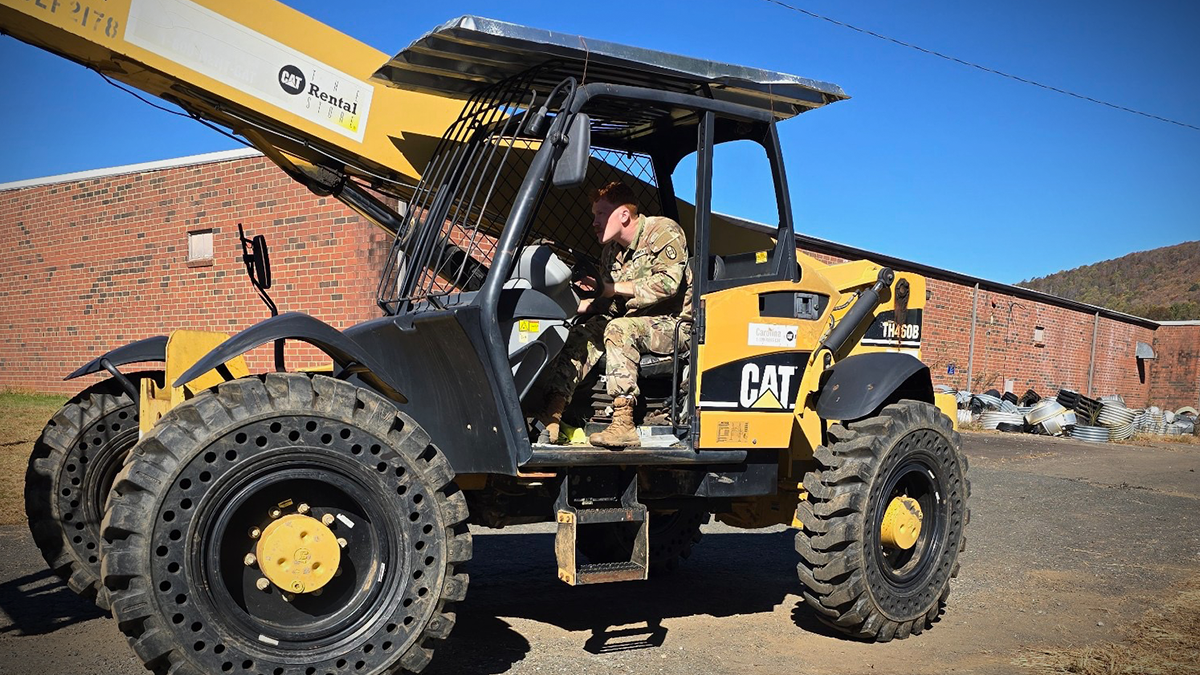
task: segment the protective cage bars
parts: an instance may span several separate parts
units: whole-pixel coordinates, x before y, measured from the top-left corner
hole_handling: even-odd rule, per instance
[[[554,64],[546,64],[485,88],[467,100],[462,113],[443,136],[411,198],[404,221],[390,251],[378,289],[378,305],[388,314],[436,309],[456,304],[456,294],[480,289],[491,264],[501,232],[518,190],[553,118],[544,119],[537,134],[529,132],[528,113],[544,102],[549,109],[553,101],[538,102],[538,89],[546,89],[547,75],[556,71]],[[590,219],[590,189],[580,188],[562,190],[550,188],[539,194],[533,224],[525,238],[548,244],[569,262],[598,248],[587,220],[558,229],[549,221],[554,215],[573,214]],[[643,154],[597,147],[591,150],[592,168],[605,167],[590,183],[597,187],[608,180],[622,179],[629,183],[645,213],[661,213],[662,204],[651,157]],[[543,242],[539,233],[556,232],[557,239]]]
[[[529,150],[538,140],[520,136],[524,109],[537,93],[530,87],[534,72],[530,71],[481,90],[467,101],[461,114],[443,135],[410,201],[404,223],[390,251],[379,286],[379,305],[390,315],[423,300],[436,307],[439,299],[459,290],[475,290],[481,285],[497,241],[481,230],[485,218],[497,223],[512,204],[493,204],[498,187],[505,188],[510,201],[524,172],[503,170],[517,147]],[[517,185],[499,181],[512,181],[515,173]]]

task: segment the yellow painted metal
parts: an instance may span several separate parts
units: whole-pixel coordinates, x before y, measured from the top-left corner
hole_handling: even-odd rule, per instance
[[[288,514],[270,523],[263,532],[256,547],[256,558],[261,571],[274,585],[285,591],[295,593],[309,593],[320,589],[332,579],[340,564],[341,548],[334,533],[320,521],[308,516],[296,514]]]
[[[711,293],[704,297],[706,315],[705,342],[699,347],[702,372],[719,366],[746,358],[784,351],[811,351],[826,328],[823,322],[760,316],[758,295],[778,291],[811,291],[828,295],[835,291],[816,276],[798,283],[786,282],[772,282],[747,285]],[[748,325],[753,322],[797,328],[796,350],[782,350],[776,347],[750,346],[747,339]]]
[[[881,543],[886,547],[903,549],[907,550],[914,546],[920,534],[923,515],[919,503],[913,498],[901,495],[892,499],[889,503],[882,522],[880,534]]]
[[[138,0],[0,0],[0,30],[18,39],[96,69],[111,78],[158,97],[167,96],[209,119],[247,134],[254,144],[274,146],[309,163],[328,163],[328,153],[390,180],[414,184],[442,133],[463,107],[460,101],[397,89],[370,80],[374,71],[389,60],[389,56],[274,0],[170,0],[171,7],[186,10],[189,16],[205,16],[255,44],[276,44],[359,81],[372,92],[361,142],[253,94],[254,89],[237,81],[245,71],[236,61],[223,64],[226,74],[219,79],[201,73],[134,40],[129,40],[130,9]],[[217,61],[236,57],[219,53],[200,56]],[[260,147],[278,164],[280,156],[270,147]],[[168,26],[163,29],[186,33],[185,26]],[[163,0],[140,0],[144,7]]]
[[[736,500],[730,511],[718,517],[724,523],[742,527],[761,527],[779,523],[799,525],[794,519],[795,507],[803,495],[802,475],[811,469],[814,450],[821,444],[823,429],[835,420],[822,420],[814,413],[812,396],[826,367],[825,352],[816,348],[829,329],[831,321],[840,321],[852,304],[854,293],[875,283],[881,266],[866,260],[827,264],[797,250],[797,262],[801,270],[800,282],[771,282],[718,291],[703,297],[706,318],[705,339],[698,351],[696,363],[700,385],[693,394],[697,403],[706,373],[722,365],[752,357],[793,351],[809,354],[809,360],[797,387],[791,416],[768,412],[704,409],[701,414],[700,446],[707,448],[787,448],[780,456],[780,481],[776,495]],[[760,316],[758,294],[777,291],[804,291],[828,295],[830,300],[823,316],[811,321]],[[786,325],[796,330],[795,349],[748,345],[748,323]],[[922,310],[925,305],[926,287],[924,277],[900,272],[896,278],[908,280],[910,290],[908,310]],[[865,346],[858,343],[867,326],[854,336],[854,346],[847,354],[831,355],[840,358],[863,352],[900,351],[920,357],[920,349],[897,346]],[[895,310],[890,291],[883,295],[877,314]]]
[[[935,404],[938,409],[951,420],[953,429],[958,430],[957,407],[957,400],[954,394],[948,393],[935,393]]]
[[[223,333],[180,329],[172,331],[167,342],[166,382],[168,387],[188,369],[213,349],[228,339],[229,335]],[[215,370],[211,370],[192,381],[185,387],[171,388],[171,407],[181,403],[194,394],[224,382],[225,378]],[[239,355],[225,364],[234,379],[249,376],[249,370],[244,358]]]
[[[786,414],[742,411],[710,410],[704,412],[701,418],[700,446],[710,449],[763,448],[784,448],[788,447],[795,422],[794,416]]]
[[[829,285],[843,293],[851,292],[855,289],[868,286],[876,282],[880,266],[866,261],[858,260],[828,265],[819,271]]]
[[[799,382],[793,408],[794,420],[781,420],[778,414],[708,410],[701,414],[701,447],[791,447],[789,461],[782,463],[783,475],[790,476],[792,462],[808,460],[820,442],[821,420],[811,413],[811,394],[816,390],[824,364],[816,347],[829,329],[830,319],[840,320],[850,306],[854,291],[874,284],[881,266],[867,261],[854,261],[832,265],[824,264],[798,251],[797,259],[801,269],[800,282],[771,282],[728,289],[706,295],[704,299],[706,316],[705,341],[699,346],[698,359],[700,385],[694,393],[698,403],[705,373],[719,366],[751,357],[789,351],[810,353],[810,361]],[[776,291],[806,291],[830,296],[830,302],[824,314],[814,321],[759,316],[759,294]],[[786,326],[796,331],[796,347],[790,350],[748,345],[747,334],[750,322]],[[910,286],[909,310],[923,309],[925,302],[925,281],[922,276],[901,273],[896,279],[906,279]],[[880,351],[905,351],[919,357],[919,348],[871,347],[857,345],[849,353]],[[881,313],[895,309],[889,292],[876,312]]]
[[[185,386],[176,388],[170,386],[179,376],[215,347],[228,339],[229,335],[223,333],[189,330],[175,330],[169,335],[166,350],[165,385],[161,388],[149,378],[142,378],[139,405],[139,431],[143,434],[149,431],[166,412],[198,392],[221,383],[225,379],[213,369]],[[246,377],[250,372],[244,358],[239,356],[224,364],[234,378]]]
[[[150,431],[157,422],[171,407],[170,391],[169,387],[159,387],[152,378],[142,378],[140,382],[139,411],[139,437]]]

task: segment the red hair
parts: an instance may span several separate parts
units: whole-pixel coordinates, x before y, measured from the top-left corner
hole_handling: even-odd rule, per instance
[[[635,196],[631,188],[621,181],[612,181],[593,192],[592,203],[603,201],[615,207],[623,206],[628,207],[632,215],[637,216],[639,212]]]

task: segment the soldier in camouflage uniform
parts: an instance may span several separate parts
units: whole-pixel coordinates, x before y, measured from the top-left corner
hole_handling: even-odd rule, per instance
[[[558,442],[561,416],[575,389],[603,354],[606,358],[606,385],[614,403],[613,424],[589,438],[594,446],[627,447],[639,444],[632,413],[638,392],[638,364],[641,353],[671,354],[674,348],[675,325],[685,307],[685,292],[688,255],[683,231],[675,221],[664,217],[649,217],[639,214],[631,188],[615,181],[598,190],[593,198],[594,230],[603,247],[599,272],[602,278],[595,281],[601,297],[582,301],[578,312],[595,314],[573,330],[550,372],[546,386],[546,409],[539,416],[548,428],[550,442]]]

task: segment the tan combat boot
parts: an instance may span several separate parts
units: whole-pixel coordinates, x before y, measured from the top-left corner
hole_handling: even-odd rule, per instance
[[[589,440],[592,445],[613,448],[623,448],[641,445],[633,417],[635,399],[631,396],[619,396],[614,399],[613,406],[613,422],[604,430],[591,435]]]
[[[547,395],[543,409],[536,417],[545,425],[549,444],[560,444],[559,439],[561,431],[562,416],[568,401],[564,395],[555,393]]]

